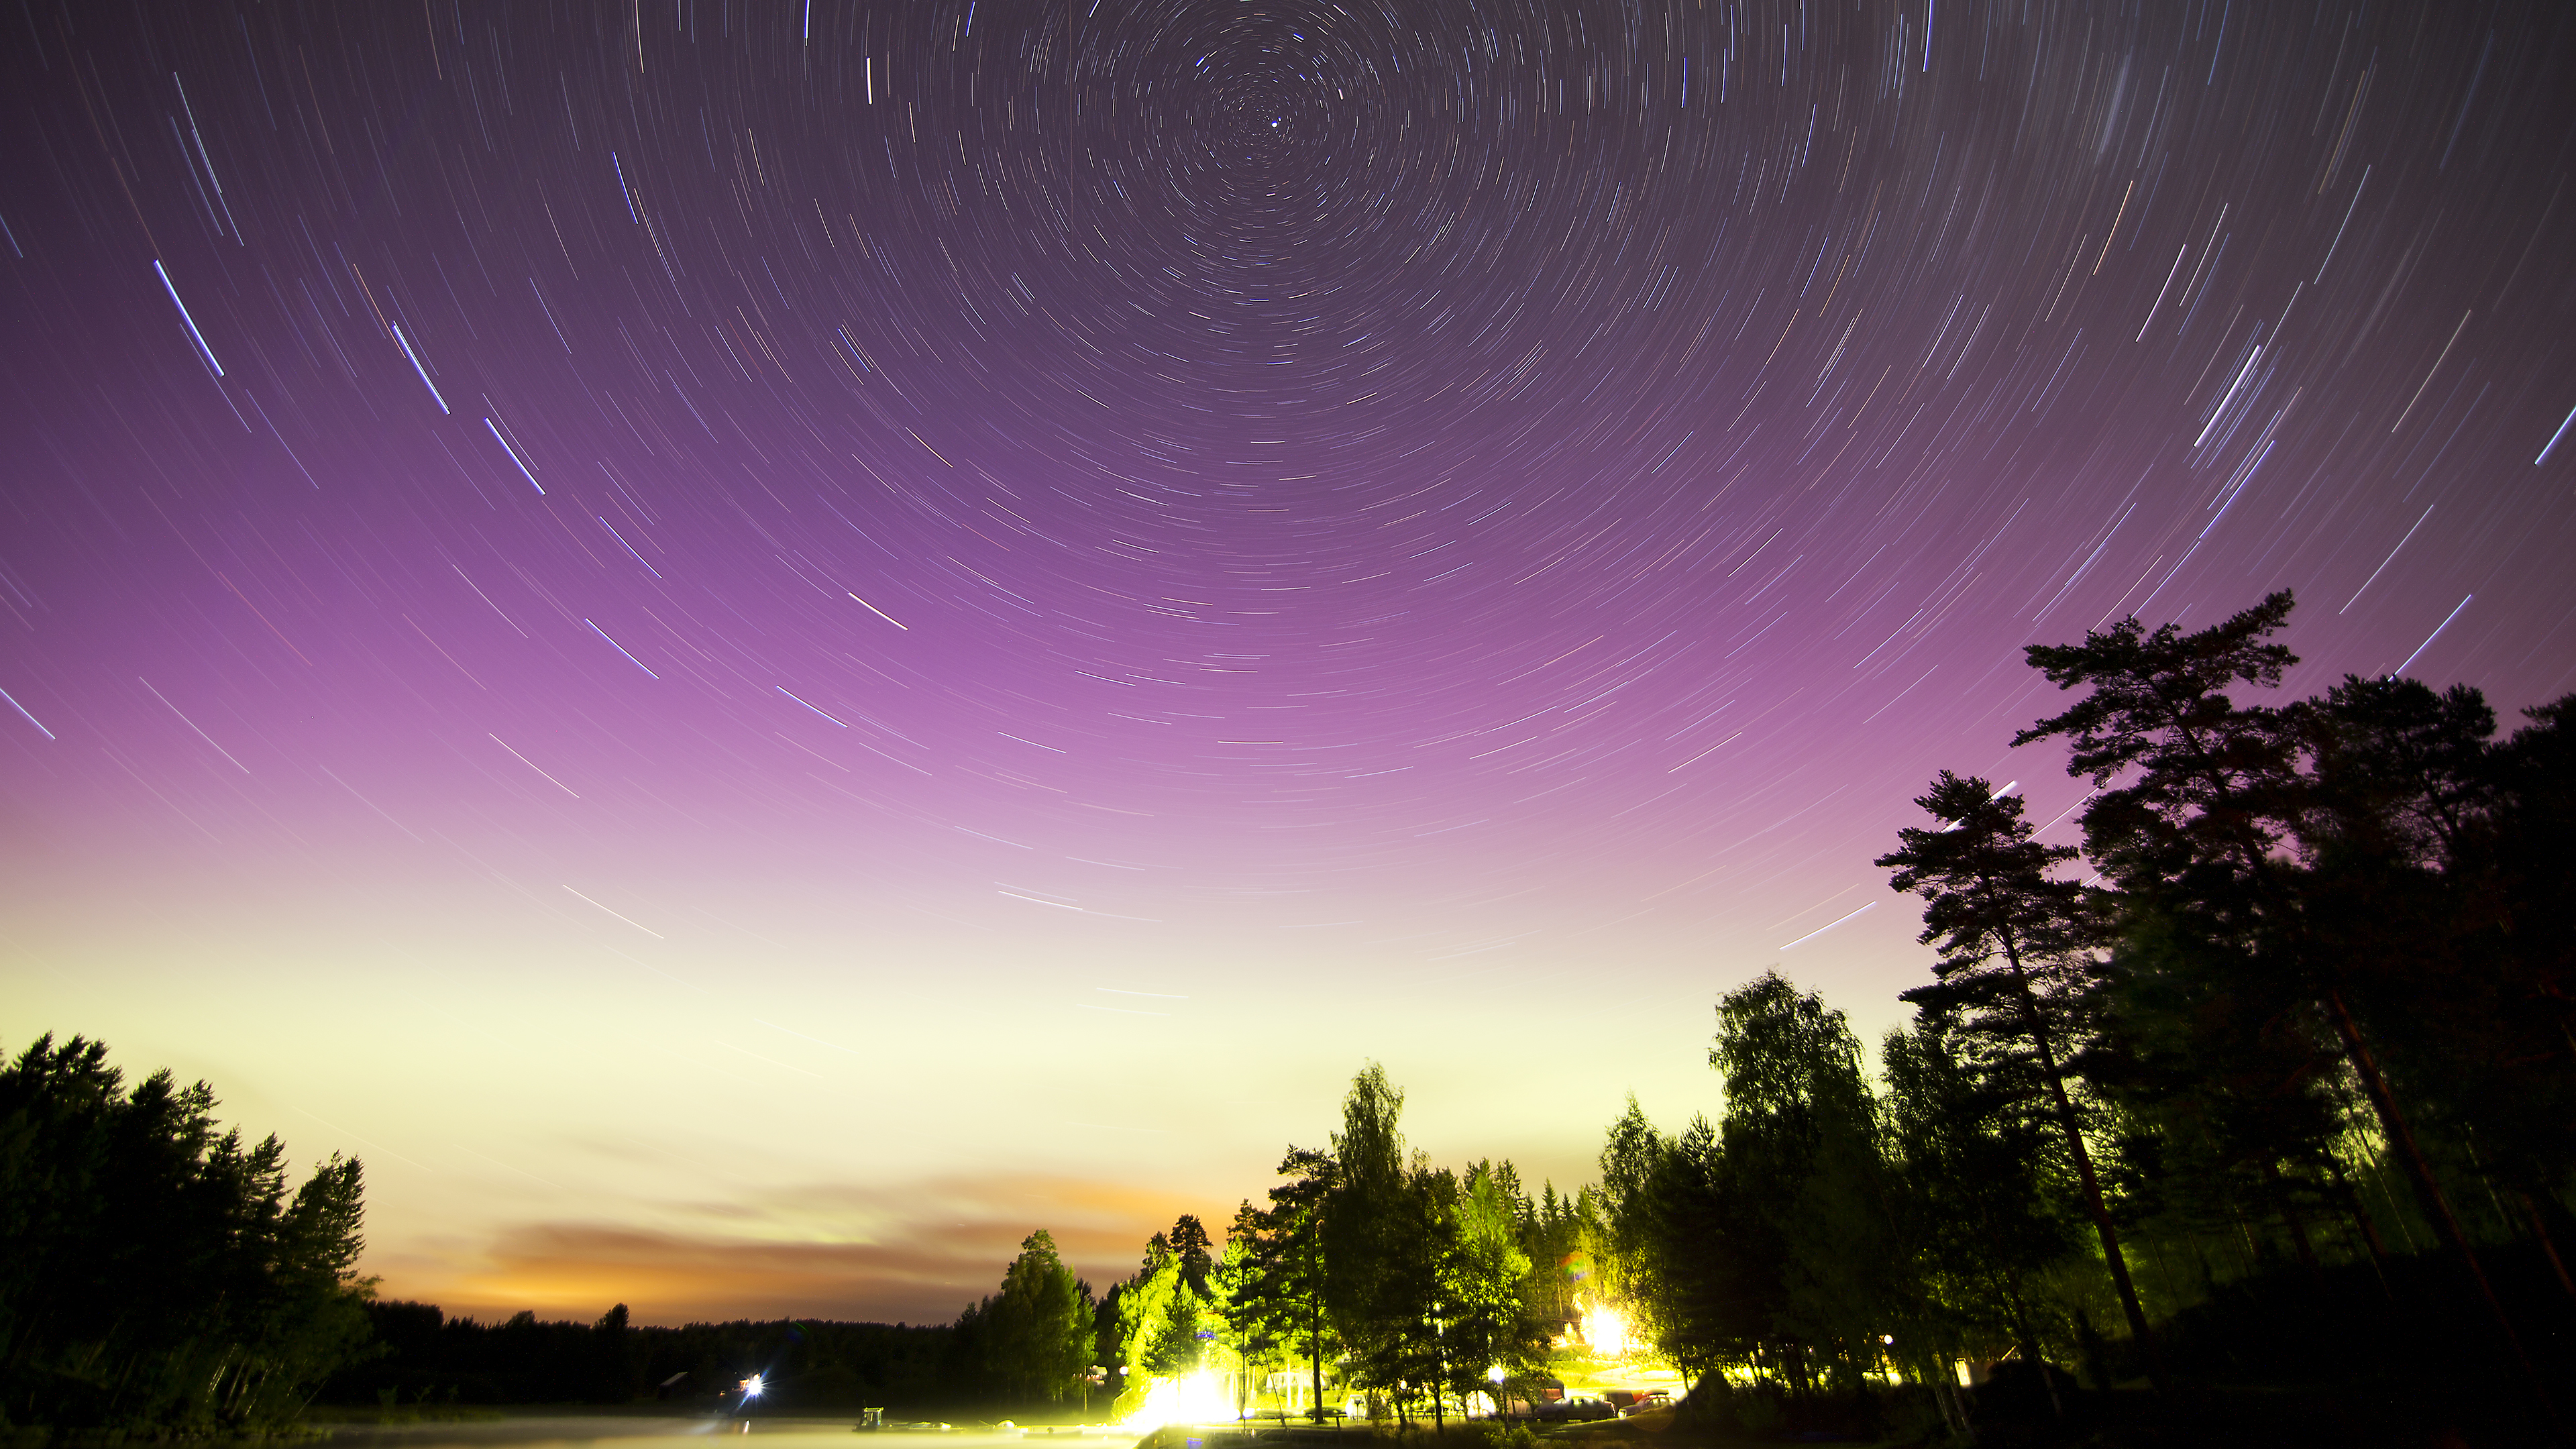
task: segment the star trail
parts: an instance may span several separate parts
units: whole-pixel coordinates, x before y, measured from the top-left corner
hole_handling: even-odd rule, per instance
[[[2542,4],[1167,0],[85,5],[30,0],[7,41],[0,664],[8,1015],[226,1083],[234,1109],[369,1161],[372,1273],[447,1305],[942,1317],[1038,1215],[1098,1278],[1153,1221],[1256,1193],[1282,1141],[1315,1142],[1361,1057],[1413,1088],[1417,1137],[1577,1179],[1630,1087],[1663,1114],[1706,1105],[1709,1002],[1771,963],[1878,1026],[1924,967],[1915,914],[1870,867],[1937,768],[2019,779],[2058,840],[2083,787],[2008,738],[2056,698],[2020,653],[2129,615],[2196,626],[2295,587],[2293,693],[2398,667],[2517,709],[2575,688],[2576,14]]]

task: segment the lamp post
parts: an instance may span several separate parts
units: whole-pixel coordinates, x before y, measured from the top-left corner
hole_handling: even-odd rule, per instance
[[[756,1373],[740,1381],[738,1388],[743,1396],[737,1411],[742,1417],[742,1433],[747,1434],[749,1426],[749,1406],[752,1400],[760,1396],[764,1390],[764,1375]]]

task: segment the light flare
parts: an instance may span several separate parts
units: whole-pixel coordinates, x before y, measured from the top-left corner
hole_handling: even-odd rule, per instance
[[[1604,1303],[1589,1303],[1584,1306],[1581,1318],[1584,1340],[1599,1356],[1622,1357],[1628,1354],[1636,1344],[1633,1331],[1627,1316],[1614,1306]]]
[[[1180,1377],[1154,1377],[1143,1403],[1117,1427],[1123,1432],[1146,1433],[1168,1424],[1231,1421],[1237,1417],[1236,1408],[1226,1392],[1225,1377],[1205,1368]]]

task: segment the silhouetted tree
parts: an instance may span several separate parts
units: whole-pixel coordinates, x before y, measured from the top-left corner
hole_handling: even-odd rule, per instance
[[[1782,1257],[1777,1237],[1727,1169],[1713,1127],[1700,1116],[1676,1139],[1654,1129],[1632,1095],[1622,1116],[1612,1124],[1601,1157],[1602,1268],[1613,1296],[1626,1308],[1639,1333],[1695,1382],[1723,1365],[1752,1363],[1783,1312]]]
[[[1214,1270],[1216,1315],[1245,1371],[1238,1383],[1239,1408],[1248,1409],[1254,1366],[1283,1362],[1291,1328],[1278,1303],[1263,1293],[1261,1245],[1268,1226],[1265,1215],[1247,1200],[1240,1202]]]
[[[2359,1010],[2376,1038],[2390,1041],[2388,1071],[2434,1112],[2433,1135],[2475,1141],[2480,1169],[2520,1199],[2535,1235],[2557,1255],[2538,1205],[2576,1164],[2576,1009],[2570,1009],[2576,938],[2562,914],[2575,868],[2565,824],[2576,795],[2561,702],[2531,711],[2535,724],[2498,745],[2492,711],[2477,690],[2461,685],[2438,693],[2416,680],[2350,678],[2298,710],[2314,763],[2311,794],[2297,825],[2317,933],[2343,962]]]
[[[273,1136],[246,1148],[238,1130],[218,1134],[208,1085],[180,1088],[165,1069],[128,1090],[101,1043],[45,1036],[0,1072],[0,1285],[0,1414],[21,1423],[166,1430],[259,1429],[285,1424],[333,1371],[359,1352],[370,1330],[364,1306],[373,1284],[354,1277],[363,1208],[360,1164],[334,1155],[289,1195],[283,1145]]]
[[[2357,1008],[2352,957],[2320,926],[2284,844],[2311,801],[2312,783],[2297,770],[2301,733],[2297,713],[2235,704],[2227,692],[2233,686],[2275,687],[2296,655],[2267,639],[2286,623],[2295,599],[2284,590],[2210,628],[2186,635],[2170,623],[2150,633],[2133,617],[2070,646],[2029,646],[2029,661],[2062,689],[2089,688],[2085,699],[2015,735],[2016,746],[2051,737],[2068,740],[2070,774],[2091,776],[2097,791],[2085,809],[2086,852],[2116,887],[2128,928],[2227,953],[2264,988],[2293,987],[2314,1004],[2353,1072],[2429,1221],[2463,1268],[2517,1361],[2530,1366],[2446,1194]]]
[[[2487,1093],[2474,1110],[2484,1144],[2512,1185],[2569,1292],[2567,1218],[2555,1190],[2576,1175],[2576,829],[2576,693],[2525,711],[2531,723],[2491,750],[2485,763],[2492,803],[2484,837],[2462,853],[2466,872],[2483,883],[2485,897],[2466,951],[2492,996],[2493,1011],[2456,1029],[2453,1059],[2492,1063],[2490,1072],[2460,1074],[2469,1085]]]
[[[1532,1265],[1520,1289],[1523,1308],[1523,1337],[1535,1346],[1544,1343],[1577,1317],[1576,1295],[1588,1275],[1598,1280],[1598,1258],[1606,1249],[1608,1230],[1602,1219],[1600,1194],[1592,1187],[1581,1187],[1572,1195],[1560,1195],[1549,1180],[1536,1203],[1528,1203],[1521,1220],[1521,1244]]]
[[[1862,1075],[1860,1046],[1843,1015],[1769,971],[1720,999],[1718,1035],[1709,1055],[1724,1081],[1725,1109],[1719,1125],[1722,1169],[1730,1178],[1764,1184],[1753,1200],[1781,1267],[1774,1331],[1789,1350],[1786,1368],[1801,1387],[1812,1386],[1818,1368],[1853,1389],[1878,1355],[1894,1256],[1876,1104]]]
[[[595,1362],[592,1397],[600,1403],[624,1403],[634,1398],[639,1387],[634,1354],[635,1350],[628,1306],[619,1302],[599,1319],[594,1328]]]
[[[1911,1259],[1902,1272],[1891,1322],[1897,1355],[1935,1386],[1951,1381],[1950,1357],[2001,1342],[2027,1343],[2028,1323],[2019,1301],[2020,1287],[2076,1251],[2075,1221],[2052,1207],[2063,1194],[2048,1169],[2056,1124],[2026,1109],[2026,1087],[2018,1082],[2003,1085],[1960,1050],[1955,1024],[1929,1015],[1908,1029],[1888,1033],[1882,1052],[1898,1241]]]
[[[1332,1140],[1339,1172],[1323,1217],[1326,1302],[1359,1382],[1394,1394],[1400,1414],[1407,1409],[1411,1389],[1423,1383],[1430,1358],[1422,1343],[1433,1308],[1437,1277],[1426,1237],[1433,1227],[1420,1186],[1409,1173],[1400,1123],[1403,1095],[1372,1062],[1355,1077],[1344,1105],[1344,1127]]]
[[[1900,829],[1900,849],[1875,860],[1880,868],[1894,868],[1893,887],[1925,896],[1923,943],[1939,945],[1935,984],[1900,994],[1933,1016],[1957,1020],[1962,1037],[1982,1056],[1989,1077],[2003,1082],[2020,1075],[2045,1094],[2132,1336],[2144,1353],[2157,1388],[2165,1388],[2162,1365],[2086,1140],[2085,1127],[2066,1083],[2070,1017],[2090,983],[2080,887],[2047,872],[2077,856],[2075,848],[2036,843],[2018,798],[1996,796],[1988,781],[1944,771],[1915,803],[1943,825],[1936,829]]]

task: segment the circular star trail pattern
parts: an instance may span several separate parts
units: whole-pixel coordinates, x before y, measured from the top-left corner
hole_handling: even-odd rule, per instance
[[[1257,1157],[1363,1053],[1516,1106],[1528,1151],[1578,1164],[1620,1074],[1684,1083],[1712,993],[1775,960],[1878,1023],[1920,966],[1912,914],[1868,867],[1938,767],[2022,779],[2042,820],[2079,798],[2053,759],[2002,748],[2051,699],[2019,653],[2131,614],[2196,626],[2294,586],[2295,690],[2395,667],[2523,707],[2576,686],[2576,439],[2574,18],[2556,6],[1957,3],[741,3],[426,5],[32,7],[8,48],[2,689],[14,975],[67,1027],[104,1016],[144,1043],[222,1022],[241,1072],[319,994],[422,1036],[385,1052],[517,1063],[571,1040],[653,1061],[631,1089],[735,1106],[823,1080],[931,1115],[869,1147],[931,1171],[942,1121],[1186,1179],[1179,1139],[1235,1122]],[[939,1117],[902,1074],[974,1043],[1059,1039],[1114,1064],[996,1067],[1024,1095]],[[1215,1035],[1253,1088],[1181,1104],[1141,1066]],[[435,1130],[387,1108],[377,1130],[439,1164]],[[274,1097],[331,1116],[284,1067]]]

